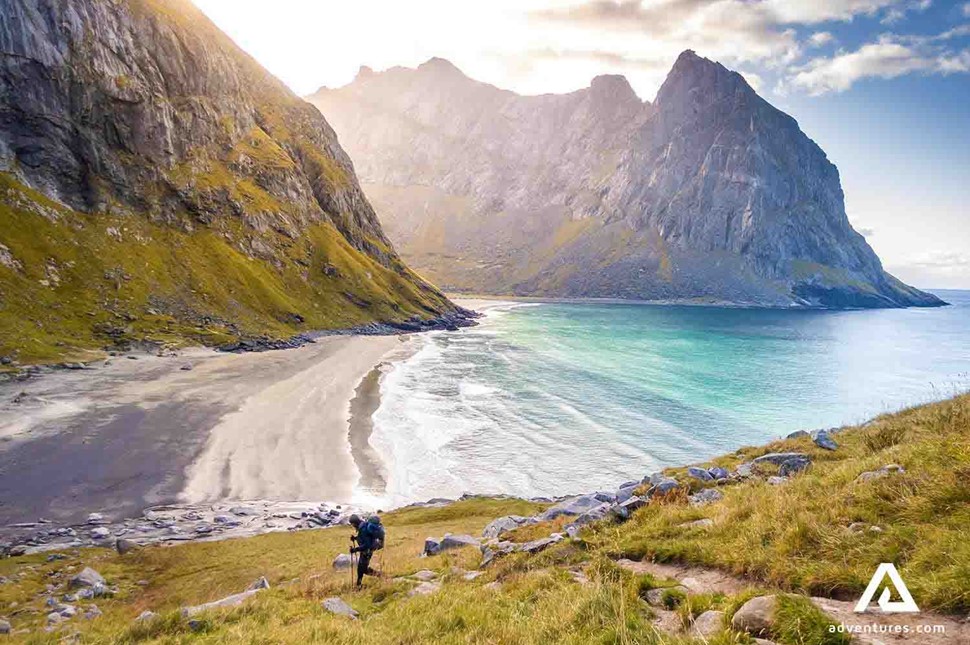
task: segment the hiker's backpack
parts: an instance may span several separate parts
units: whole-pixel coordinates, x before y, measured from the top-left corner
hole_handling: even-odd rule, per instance
[[[385,536],[385,531],[380,519],[378,516],[372,516],[365,522],[363,532],[366,536],[370,544],[370,549],[375,550],[383,549]]]

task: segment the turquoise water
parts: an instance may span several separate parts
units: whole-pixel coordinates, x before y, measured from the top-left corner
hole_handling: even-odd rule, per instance
[[[388,501],[392,503],[472,492],[500,492],[521,495],[555,495],[615,485],[661,467],[689,463],[792,432],[853,423],[912,404],[939,399],[970,388],[970,292],[939,291],[953,306],[947,308],[837,312],[758,310],[618,304],[513,304],[494,307],[478,328],[416,337],[418,352],[393,366],[382,380],[382,404],[375,416],[374,444],[389,468]]]

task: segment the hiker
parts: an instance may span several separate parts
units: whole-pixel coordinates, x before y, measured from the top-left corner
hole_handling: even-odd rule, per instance
[[[357,570],[357,586],[361,587],[364,574],[375,576],[378,575],[369,565],[374,552],[383,548],[385,532],[380,520],[376,515],[369,518],[366,521],[354,513],[349,519],[350,524],[357,530],[356,535],[350,538],[357,545],[351,548],[351,554],[355,553],[359,554]]]

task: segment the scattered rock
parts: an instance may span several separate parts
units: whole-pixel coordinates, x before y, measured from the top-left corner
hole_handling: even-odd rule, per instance
[[[190,364],[185,364],[180,367],[181,372],[182,371],[191,371],[194,367]]]
[[[116,540],[115,546],[117,551],[120,555],[124,555],[131,551],[137,547],[136,543],[130,540],[122,538]]]
[[[270,588],[270,585],[268,581],[265,576],[262,576],[253,583],[248,587],[247,591],[256,591]]]
[[[435,593],[441,589],[441,583],[437,581],[425,581],[413,588],[408,592],[408,596],[425,595],[429,595]]]
[[[27,552],[27,545],[15,545],[8,550],[8,555],[12,557],[24,556]]]
[[[98,527],[91,530],[90,537],[95,540],[101,540],[109,538],[111,535],[109,529],[102,527]]]
[[[521,545],[515,550],[532,554],[537,553],[563,540],[563,536],[557,532],[548,537],[539,539]]]
[[[569,516],[578,516],[604,503],[594,495],[580,495],[566,500],[548,509],[537,517],[539,521],[550,521],[564,515]]]
[[[818,430],[811,433],[813,442],[818,446],[826,450],[835,451],[839,446],[831,436],[829,430]]]
[[[424,555],[429,556],[433,556],[439,554],[441,551],[441,545],[440,541],[434,538],[426,538],[424,545],[423,550]]]
[[[787,477],[779,476],[771,476],[766,480],[769,485],[780,485],[784,484],[788,481]]]
[[[157,614],[151,611],[147,610],[141,613],[135,620],[138,621],[147,621],[151,620],[157,616]]]
[[[616,517],[621,520],[629,519],[633,512],[646,505],[647,501],[638,496],[633,496],[611,508],[611,513]]]
[[[687,595],[690,591],[685,587],[681,585],[670,587],[661,587],[648,590],[645,595],[646,602],[651,605],[657,607],[663,606],[663,597],[666,592],[671,591]]]
[[[689,496],[689,502],[691,506],[702,506],[720,501],[725,496],[720,491],[714,488],[707,488]]]
[[[322,607],[327,611],[333,614],[338,615],[346,616],[355,621],[360,614],[339,597],[331,597],[322,601]]]
[[[774,620],[777,603],[777,597],[772,595],[753,598],[745,603],[734,615],[732,619],[732,626],[735,630],[749,633],[753,636],[770,635]]]
[[[740,478],[748,478],[754,476],[753,469],[754,465],[753,462],[747,462],[739,465],[735,471],[735,475]]]
[[[687,473],[688,476],[703,482],[712,481],[713,479],[710,473],[706,469],[692,466],[688,468]]]
[[[334,569],[349,569],[352,565],[352,557],[348,554],[339,554],[333,559],[332,565]]]
[[[708,610],[696,617],[692,624],[689,632],[691,636],[705,641],[711,639],[723,630],[724,612],[713,610]]]
[[[729,473],[724,467],[715,466],[708,471],[712,478],[716,481],[724,480],[729,478]]]
[[[411,575],[411,577],[421,581],[429,581],[433,580],[438,577],[436,573],[430,570],[424,569],[426,570],[421,570]]]
[[[806,469],[810,464],[809,460],[792,459],[782,463],[779,468],[779,476],[786,477],[796,474]]]
[[[666,494],[679,488],[679,484],[676,480],[669,478],[664,478],[655,483],[648,491],[647,496],[652,497]]]
[[[103,514],[99,513],[90,513],[87,519],[87,524],[95,524],[104,523],[105,521]]]
[[[810,461],[810,457],[806,453],[792,452],[786,453],[769,453],[758,457],[753,460],[754,464],[771,463],[779,466],[787,461],[794,460],[803,460]]]
[[[804,430],[798,430],[787,435],[786,439],[795,439],[803,437],[807,437],[810,436],[810,433]]]
[[[101,616],[102,614],[101,610],[95,605],[91,605],[84,611],[84,618],[88,620],[92,620]]]
[[[0,634],[9,634],[12,629],[11,623],[6,620],[0,619]]]
[[[480,548],[480,540],[470,535],[462,534],[456,535],[446,534],[440,542],[439,547],[440,552],[471,546],[476,548]]]
[[[105,579],[96,571],[89,567],[85,567],[81,572],[71,578],[69,584],[69,588],[101,588],[105,587],[106,583]]]
[[[462,574],[462,579],[466,581],[472,581],[485,573],[481,571],[469,571]]]
[[[238,606],[255,594],[263,589],[249,589],[240,593],[234,594],[221,599],[200,605],[182,608],[181,613],[183,617],[189,617],[194,615],[211,609]]]
[[[865,482],[905,473],[905,469],[901,466],[896,464],[888,464],[875,471],[869,471],[861,473],[857,478],[857,482]]]
[[[520,516],[504,516],[491,521],[483,530],[482,534],[483,538],[488,539],[500,537],[502,533],[513,530],[522,526],[536,522],[531,518]]]

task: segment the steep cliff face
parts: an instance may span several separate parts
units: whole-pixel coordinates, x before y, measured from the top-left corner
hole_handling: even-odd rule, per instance
[[[323,89],[309,99],[328,115],[357,162],[363,182],[389,233],[410,263],[447,289],[521,295],[711,301],[777,306],[884,307],[942,304],[938,299],[905,285],[883,271],[877,256],[847,220],[837,169],[789,117],[761,99],[739,75],[688,51],[679,57],[653,104],[640,101],[622,76],[597,77],[588,89],[565,95],[521,96],[470,80],[447,62],[434,59],[414,70],[396,68],[378,74],[364,68],[352,84],[337,90]]]
[[[0,242],[9,261],[0,263],[0,354],[17,350],[39,358],[112,340],[158,335],[217,341],[243,335],[284,335],[303,330],[436,315],[453,308],[441,294],[410,272],[394,252],[358,183],[352,163],[319,111],[294,95],[246,55],[187,0],[0,0],[0,168],[4,198],[0,213]]]

